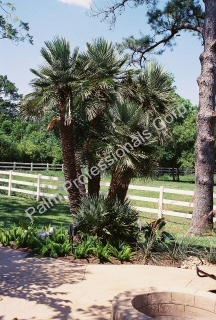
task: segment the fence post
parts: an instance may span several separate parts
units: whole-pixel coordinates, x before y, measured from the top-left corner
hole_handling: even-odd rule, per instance
[[[49,171],[49,163],[47,163],[47,171]]]
[[[162,218],[163,214],[163,202],[164,190],[164,186],[160,186],[160,190],[159,201],[158,214],[158,218]]]
[[[16,168],[16,162],[14,162],[13,165],[13,169],[15,172]]]
[[[40,188],[41,178],[41,174],[38,174],[37,189],[37,196],[36,201],[39,202],[40,200]]]
[[[11,191],[12,187],[12,175],[13,171],[11,170],[10,169],[9,174],[8,189],[8,196],[11,196],[12,190]]]
[[[62,171],[64,171],[64,168],[62,163]]]
[[[33,163],[31,161],[31,167],[30,171],[33,171]]]

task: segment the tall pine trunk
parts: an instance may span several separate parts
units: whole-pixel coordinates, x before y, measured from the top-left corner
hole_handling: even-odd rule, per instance
[[[197,121],[198,132],[197,135],[196,144],[195,183],[195,199],[194,210],[189,231],[188,234],[197,235],[213,228],[213,216],[212,212],[213,208],[213,197],[214,175],[214,138],[215,116],[215,105],[216,83],[216,0],[205,0],[205,9],[204,42],[204,52],[200,55],[201,69],[201,74],[198,79],[199,91],[199,111]]]
[[[71,210],[72,214],[79,205],[80,201],[80,192],[79,190],[73,182],[77,179],[76,161],[75,152],[75,145],[74,132],[73,123],[72,119],[70,124],[65,124],[65,122],[64,117],[61,117],[60,122],[60,133],[62,149],[63,164],[65,180],[70,206],[70,212]]]
[[[108,198],[115,199],[117,198],[119,201],[124,202],[125,198],[127,194],[128,188],[131,181],[132,175],[130,171],[128,170],[123,171],[119,168],[117,168],[113,171],[112,175],[109,190],[108,194]]]

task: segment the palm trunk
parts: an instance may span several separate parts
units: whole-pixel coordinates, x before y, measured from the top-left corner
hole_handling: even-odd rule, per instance
[[[215,116],[216,73],[216,1],[206,0],[205,3],[206,12],[205,16],[204,35],[204,52],[200,55],[201,67],[201,74],[198,79],[199,91],[199,111],[197,120],[198,132],[196,142],[195,185],[195,199],[194,210],[189,231],[187,232],[192,235],[197,235],[213,228],[213,216],[212,212],[213,208],[213,197],[214,175],[214,138]]]
[[[81,197],[85,196],[86,194],[86,190],[83,177],[82,174],[80,162],[78,153],[79,152],[75,151],[75,160],[76,166],[77,178],[79,178],[78,182],[79,190]]]
[[[92,196],[97,197],[99,196],[100,189],[100,185],[101,177],[100,173],[96,175],[92,175],[90,171],[93,166],[95,166],[95,164],[93,164],[89,163],[89,176],[91,176],[91,178],[88,178],[88,195],[92,197]]]
[[[91,143],[94,139],[96,137],[95,132],[103,134],[103,124],[102,122],[103,118],[102,114],[98,114],[91,122],[91,128],[92,130],[90,134],[88,143],[88,147],[90,150],[91,155],[90,156],[91,160],[88,161],[89,174],[91,178],[88,178],[88,193],[90,197],[94,196],[98,197],[99,195],[100,190],[100,186],[101,176],[99,172],[97,175],[92,175],[91,172],[91,168],[98,165],[97,164],[97,160],[95,156],[95,151],[91,144]]]
[[[66,125],[65,125],[64,121],[64,117],[62,117],[60,121],[60,132],[62,148],[63,165],[64,171],[65,181],[65,185],[67,189],[70,206],[70,209],[72,213],[76,210],[79,205],[80,201],[80,193],[79,188],[76,187],[75,183],[73,183],[77,178],[76,164],[75,155],[75,143],[73,126],[73,122],[72,120],[70,124]]]
[[[116,198],[123,203],[127,194],[128,188],[131,181],[132,176],[131,171],[125,170],[127,171],[121,171],[123,170],[117,168],[113,171],[111,180],[108,194],[108,198],[112,199],[116,199]]]

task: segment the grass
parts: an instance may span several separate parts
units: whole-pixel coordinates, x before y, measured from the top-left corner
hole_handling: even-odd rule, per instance
[[[162,185],[168,188],[181,190],[187,190],[194,191],[194,175],[182,176],[180,182],[174,182],[169,175],[159,176],[156,180],[133,179],[131,184],[138,185],[142,185],[154,187],[159,187]],[[176,194],[164,193],[164,199],[175,201],[185,201],[190,203],[194,202],[192,196]],[[177,206],[173,204],[165,204],[163,209],[167,210],[186,213],[192,213],[192,207],[189,205],[188,207],[182,206]],[[159,198],[159,192],[132,190],[131,190],[128,191],[128,195],[132,195],[148,197]],[[151,208],[155,209],[159,208],[157,203],[132,200],[132,205],[137,206]],[[63,178],[63,172],[59,171],[45,171],[35,172],[34,170],[34,175],[39,173],[45,176],[55,176]],[[65,189],[59,190],[44,188],[45,187],[41,188],[41,192],[55,194],[66,195]],[[57,181],[48,179],[46,180],[42,179],[42,184],[50,184],[54,186],[62,187],[65,183],[62,181]],[[36,178],[14,176],[12,180],[22,180],[28,182],[32,182],[36,183]],[[17,188],[21,188],[29,190],[36,191],[36,187],[28,186],[24,186],[13,183],[13,187]],[[34,195],[30,195],[24,194],[17,192],[13,192],[13,195],[18,196],[24,197],[28,199],[33,199],[36,197]],[[110,182],[110,175],[105,175],[102,180],[105,182]],[[101,192],[108,192],[108,187],[101,186]],[[7,194],[7,191],[0,191],[1,194]],[[7,186],[8,183],[0,182],[3,185]],[[1,173],[0,178],[6,178]],[[216,198],[214,203],[216,205]],[[25,172],[28,173],[33,173],[31,172]]]
[[[8,196],[0,195],[0,228],[4,227],[6,229],[10,229],[13,224],[18,225],[21,220],[24,221],[28,224],[31,222],[28,216],[26,215],[25,210],[31,207],[34,207],[36,211],[33,217],[35,225],[39,227],[46,226],[50,224],[53,226],[58,226],[62,225],[68,227],[68,224],[72,221],[69,209],[68,203],[64,202],[59,203],[52,207],[42,214],[38,213],[37,206],[43,202],[38,203],[32,199],[28,199],[15,196],[8,198]]]
[[[13,197],[8,197],[4,191],[0,191],[0,227],[9,228],[14,224],[18,224],[20,220],[22,220],[31,223],[25,212],[29,207],[34,207],[36,211],[33,216],[35,224],[40,227],[46,225],[58,226],[63,225],[67,227],[70,222],[71,224],[71,218],[68,204],[66,201],[62,201],[48,209],[42,214],[39,213],[37,207],[44,202],[37,203],[35,200],[35,196],[16,193],[13,193]],[[131,184],[158,187],[163,185],[167,188],[182,190],[194,190],[194,175],[182,176],[180,182],[174,182],[169,175],[164,175],[155,180],[133,179]],[[189,219],[167,216],[165,216],[166,220],[166,230],[178,237],[184,237],[188,228],[190,223]],[[215,234],[210,234],[205,237],[196,237],[190,240],[195,243],[206,246],[212,241],[216,248],[216,241]],[[159,193],[147,191],[129,190],[128,194],[149,197],[159,197]],[[191,202],[191,196],[170,194],[166,193],[164,198],[167,199]],[[188,213],[192,213],[192,208],[188,207],[183,207],[171,205],[166,205],[164,209]],[[157,218],[156,214],[142,212],[139,219],[144,223]],[[151,208],[156,208],[158,207],[157,203],[144,202],[138,201],[132,201],[132,204],[138,206],[143,206]],[[43,175],[63,177],[63,172],[57,171],[45,171],[41,172],[32,172],[35,174],[39,173]],[[63,181],[47,180],[42,181],[45,183],[59,186],[63,185]],[[43,188],[43,191],[49,193],[62,194],[66,194],[64,190],[52,190]],[[35,182],[35,179],[25,177],[13,177],[14,180],[32,181]],[[103,176],[103,182],[110,182],[110,176]],[[107,191],[109,187],[102,187],[101,191]],[[32,187],[26,186],[22,188],[29,189]],[[1,179],[4,176],[0,175]]]
[[[42,202],[38,203],[30,199],[23,198],[14,196],[12,198],[8,198],[8,196],[0,195],[0,228],[9,229],[15,224],[19,225],[20,221],[24,221],[28,224],[30,224],[30,220],[25,213],[25,210],[31,207],[37,208],[38,205],[43,203]],[[207,247],[211,247],[216,248],[216,238],[214,233],[206,235],[205,237],[200,237],[186,238],[185,235],[188,229],[190,221],[189,219],[180,218],[176,217],[167,216],[165,217],[166,225],[166,231],[172,234],[178,239],[184,239],[188,243],[195,246]],[[69,209],[68,202],[62,202],[57,204],[49,209],[43,214],[39,214],[38,211],[33,215],[35,225],[40,228],[50,225],[58,227],[62,225],[67,229],[72,220]],[[158,218],[156,214],[141,213],[140,219],[142,223],[149,222]]]

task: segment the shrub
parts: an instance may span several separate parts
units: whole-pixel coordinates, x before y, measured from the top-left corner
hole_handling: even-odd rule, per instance
[[[166,240],[171,241],[169,240],[173,241],[174,239],[171,234],[170,234],[164,230],[166,223],[164,218],[160,218],[150,223],[148,223],[144,226],[141,228],[141,232],[143,233],[146,240],[147,241],[149,241],[153,239],[155,242],[159,242],[160,241],[165,242]]]
[[[95,251],[97,255],[98,260],[99,258],[100,263],[107,262],[107,261],[111,262],[110,255],[110,251],[109,244],[106,244],[105,246],[100,242],[98,242],[97,247],[96,245]]]
[[[65,256],[71,253],[72,251],[72,246],[70,242],[69,244],[69,238],[67,234],[67,230],[63,227],[59,227],[61,228],[56,229],[52,235],[44,239],[40,239],[42,246],[40,249],[38,246],[39,251],[37,252],[35,248],[34,247],[34,252],[37,253],[39,253],[40,257],[48,256],[53,258],[57,258],[59,256]]]
[[[108,242],[113,244],[121,241],[129,243],[137,240],[138,231],[137,222],[138,216],[138,212],[130,206],[130,203],[126,200],[123,204],[117,200],[108,199],[101,195],[98,197],[85,197],[82,202],[79,208],[76,212],[74,216],[75,223],[78,225],[78,232],[85,233],[93,236],[97,236],[104,245]]]
[[[46,241],[45,242],[40,250],[39,255],[40,257],[44,257],[46,256],[54,258],[56,258],[60,256],[65,256],[69,254],[72,250],[72,247],[68,240],[62,243],[58,243],[52,240],[51,237],[48,237],[42,241]]]
[[[140,231],[138,242],[138,246],[144,253],[144,263],[146,263],[151,256],[153,250],[154,251],[159,251],[157,252],[167,251],[167,247],[168,249],[171,242],[171,247],[173,247],[174,239],[171,234],[167,233],[169,232],[164,231],[164,228],[166,223],[164,218],[161,218],[147,224],[141,228],[141,233]]]
[[[130,261],[130,260],[135,253],[135,252],[130,251],[132,250],[130,246],[122,244],[120,244],[118,248],[115,247],[110,245],[110,248],[109,248],[111,255],[115,256],[121,263],[124,261]]]
[[[4,246],[15,245],[17,248],[22,247],[27,247],[29,239],[33,236],[36,236],[37,231],[36,231],[35,227],[31,225],[29,226],[18,226],[14,225],[10,230],[5,230],[1,229],[0,232],[0,241],[3,245]]]
[[[92,253],[95,249],[95,238],[93,237],[87,236],[86,239],[82,239],[84,240],[80,243],[77,243],[73,245],[73,253],[72,253],[75,258],[80,259],[86,259],[90,253]]]
[[[27,226],[20,222],[21,226],[13,226],[12,229],[5,231],[1,229],[0,232],[0,241],[4,246],[13,245],[17,247],[17,248],[22,247],[27,247],[33,250],[30,255],[37,254],[41,257],[47,256],[55,258],[59,256],[63,256],[67,255],[71,252],[72,248],[71,244],[69,243],[69,239],[67,234],[67,230],[61,227],[54,232],[51,236],[44,239],[38,238],[38,229],[33,225]],[[50,225],[49,227],[44,229],[50,229]]]

